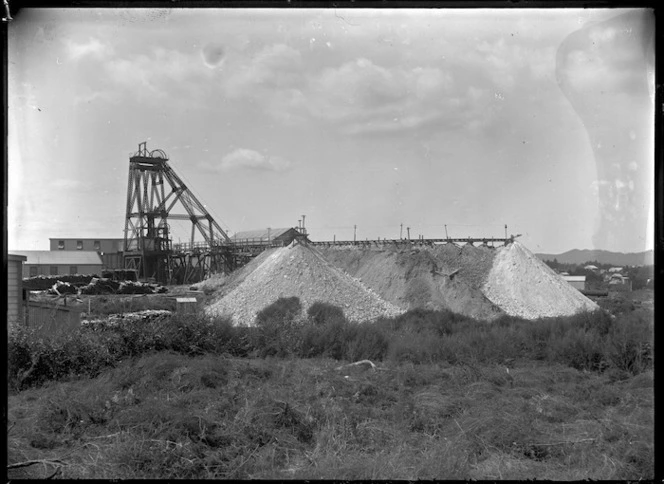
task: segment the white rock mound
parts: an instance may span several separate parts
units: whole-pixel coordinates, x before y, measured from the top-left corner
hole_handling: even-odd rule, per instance
[[[239,285],[206,308],[206,314],[213,316],[230,316],[236,325],[253,325],[258,312],[282,297],[297,296],[302,304],[304,314],[314,302],[323,302],[335,305],[343,309],[345,315],[350,321],[363,322],[383,316],[389,317],[401,314],[404,310],[384,300],[357,280],[330,264],[312,247],[296,244],[276,250],[267,256]]]
[[[482,291],[487,298],[508,314],[530,320],[547,317],[569,316],[580,312],[597,310],[598,306],[572,286],[516,240],[507,246],[498,248],[492,266],[482,287]]]

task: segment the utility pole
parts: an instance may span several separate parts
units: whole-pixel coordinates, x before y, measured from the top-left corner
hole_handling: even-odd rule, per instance
[[[401,223],[400,226],[400,239],[403,239],[403,223]]]
[[[410,234],[409,230],[410,232],[410,227],[407,227],[408,240],[410,240]]]
[[[505,239],[507,239],[507,225],[506,223],[504,227],[505,229]]]
[[[304,234],[306,234],[305,223],[305,215],[302,215],[302,229],[304,230],[302,230]]]
[[[444,228],[445,226],[446,239],[450,239],[449,238],[447,230],[447,226],[446,224],[445,224]]]
[[[354,244],[356,241],[356,233],[357,225],[354,225]]]

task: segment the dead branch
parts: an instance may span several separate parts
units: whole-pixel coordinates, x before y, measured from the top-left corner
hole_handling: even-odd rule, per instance
[[[380,369],[374,363],[367,359],[359,361],[352,363],[351,363],[337,367],[336,370],[341,370],[348,367],[356,366],[367,365],[373,369],[373,370]]]
[[[572,441],[565,441],[549,443],[533,443],[527,444],[530,446],[551,446],[560,445],[573,444],[591,441],[595,441],[597,439],[593,438],[586,438],[588,439],[583,439]]]
[[[7,465],[7,469],[13,469],[18,468],[25,467],[36,464],[41,464],[57,466],[62,466],[69,465],[66,463],[56,459],[53,460],[39,459],[36,460],[31,460]]]

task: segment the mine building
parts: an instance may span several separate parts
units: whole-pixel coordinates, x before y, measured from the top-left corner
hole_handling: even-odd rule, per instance
[[[102,261],[103,269],[106,270],[120,269],[124,267],[123,254],[123,250],[124,238],[50,238],[50,251],[96,251],[100,256]]]
[[[23,273],[22,277],[25,278],[41,275],[51,276],[56,275],[78,274],[89,275],[101,275],[103,265],[101,257],[96,251],[46,251],[32,250],[30,251],[12,251],[17,255],[24,256],[26,259],[23,265]]]

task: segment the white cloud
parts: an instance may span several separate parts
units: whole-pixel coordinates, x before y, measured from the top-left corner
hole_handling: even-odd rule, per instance
[[[79,60],[86,57],[91,57],[99,59],[113,54],[113,49],[111,45],[102,42],[95,38],[90,38],[86,43],[77,43],[69,39],[68,38],[65,42],[69,58],[73,60]]]
[[[277,156],[266,156],[254,150],[242,148],[239,148],[223,157],[219,166],[222,171],[228,171],[236,169],[249,169],[263,171],[274,171],[279,172],[288,170],[292,165],[289,161]]]
[[[366,58],[360,58],[333,69],[327,69],[317,78],[311,81],[308,109],[311,116],[336,124],[342,131],[351,134],[394,132],[416,129],[428,125],[454,126],[465,125],[472,117],[480,115],[490,99],[486,90],[479,88],[469,89],[454,80],[449,72],[437,67],[410,67],[400,66],[389,68],[375,64]]]
[[[213,75],[203,62],[196,55],[189,55],[177,50],[158,47],[151,50],[150,54],[143,54],[122,58],[117,57],[105,63],[105,68],[109,79],[116,85],[124,87],[139,97],[144,98],[152,96],[159,99],[168,98],[174,103],[181,99],[185,102],[192,98],[202,94],[201,85]]]
[[[299,86],[303,80],[302,72],[303,66],[300,52],[283,44],[273,44],[265,47],[246,63],[239,62],[233,67],[229,77],[225,81],[224,86],[226,93],[232,97],[254,96],[262,94],[256,90],[267,89],[272,91],[280,89],[290,89]]]

